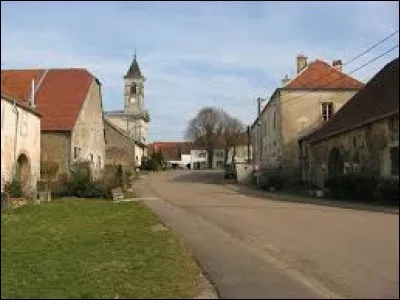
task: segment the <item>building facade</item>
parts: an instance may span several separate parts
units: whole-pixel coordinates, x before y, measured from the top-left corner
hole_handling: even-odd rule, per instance
[[[298,55],[297,60],[297,75],[292,79],[285,78],[282,82],[282,86],[277,88],[251,127],[252,143],[254,151],[254,164],[265,172],[269,170],[278,170],[285,175],[300,178],[300,164],[299,159],[298,138],[302,133],[317,128],[327,121],[364,85],[341,71],[341,61],[334,61],[332,66],[320,60],[316,60],[308,64],[306,56]]]
[[[36,69],[32,70],[2,70],[2,83],[8,85],[13,93],[26,99],[30,89],[25,88],[32,80],[36,83],[34,91],[36,109],[42,114],[40,146],[41,150],[41,163],[50,162],[57,162],[59,166],[58,175],[69,175],[72,164],[84,161],[89,163],[94,176],[98,176],[103,168],[105,160],[105,151],[104,128],[102,108],[101,85],[100,81],[85,69]]]
[[[319,129],[303,137],[299,140],[302,168],[302,177],[304,181],[311,182],[322,187],[326,178],[333,176],[349,173],[359,173],[385,177],[393,176],[398,178],[399,174],[399,63],[398,58],[386,66],[368,82],[366,86],[355,95],[349,101],[332,119]]]
[[[18,99],[10,95],[2,83],[1,102],[1,189],[3,190],[6,183],[10,183],[13,178],[19,180],[24,194],[34,198],[37,190],[37,182],[40,177],[40,122],[41,116],[34,108],[34,103],[30,104],[26,101]]]

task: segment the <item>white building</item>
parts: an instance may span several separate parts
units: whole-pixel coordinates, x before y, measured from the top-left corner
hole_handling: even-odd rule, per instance
[[[37,189],[37,182],[40,177],[40,139],[41,135],[40,130],[40,123],[41,115],[28,102],[9,95],[6,88],[2,85],[1,98],[1,189],[3,190],[5,184],[11,181],[13,177],[21,182],[23,193],[28,196],[34,196]]]
[[[207,169],[208,159],[208,154],[206,150],[191,150],[190,153],[190,169]],[[214,151],[213,164],[212,168],[215,169],[223,169],[224,167],[224,160],[225,154],[223,149],[216,149]]]

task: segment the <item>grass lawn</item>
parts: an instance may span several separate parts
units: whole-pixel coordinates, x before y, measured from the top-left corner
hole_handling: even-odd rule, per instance
[[[1,298],[186,298],[195,296],[197,280],[198,268],[178,238],[170,231],[155,231],[152,227],[158,223],[157,217],[138,202],[116,203],[99,200],[84,200],[59,200],[35,206],[26,206],[1,214]]]

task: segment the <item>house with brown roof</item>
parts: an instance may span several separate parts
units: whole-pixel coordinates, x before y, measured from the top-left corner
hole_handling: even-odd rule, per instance
[[[189,142],[155,142],[147,145],[150,157],[154,153],[161,153],[164,159],[169,165],[170,167],[174,168],[179,167],[183,168],[187,168],[187,165],[190,164],[190,150],[193,149],[193,143]]]
[[[101,87],[101,83],[97,78],[85,69],[73,68],[66,69],[41,69],[19,70],[1,70],[1,84],[7,88],[13,96],[28,100],[32,79],[34,83],[34,95],[36,108],[43,116],[41,122],[41,136],[40,140],[41,150],[41,162],[51,161],[59,163],[59,174],[69,174],[71,165],[77,162],[85,161],[89,162],[95,176],[103,169],[105,160],[105,147]]]
[[[129,136],[126,131],[123,130],[106,118],[104,118],[105,137],[106,147],[106,165],[120,165],[124,167],[136,169],[139,165],[140,167],[139,161],[140,159],[138,153],[140,153],[140,149],[147,146],[142,144],[138,141],[136,141]]]
[[[34,98],[21,99],[11,95],[13,93],[2,84],[1,89],[1,188],[3,192],[6,183],[10,183],[14,179],[18,180],[21,184],[22,190],[25,196],[35,198],[37,187],[37,182],[40,177],[40,128],[41,114],[35,109]],[[30,83],[27,88],[31,87]]]
[[[276,89],[251,127],[251,134],[254,162],[256,166],[268,173],[268,170],[278,171],[287,178],[300,178],[299,152],[297,140],[299,135],[319,126],[330,119],[345,103],[363,87],[363,83],[345,74],[342,69],[342,64],[340,60],[333,61],[332,65],[318,59],[309,63],[306,57],[300,54],[297,58],[297,75],[291,79],[286,77],[282,82],[282,86]]]
[[[322,186],[325,179],[331,176],[352,172],[382,176],[394,176],[398,178],[399,172],[399,59],[397,58],[388,64],[380,71],[356,94],[325,124],[313,132],[301,138],[299,143],[301,152],[302,170],[303,179]]]

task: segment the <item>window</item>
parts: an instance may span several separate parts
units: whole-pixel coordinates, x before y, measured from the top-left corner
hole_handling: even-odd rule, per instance
[[[217,158],[223,158],[224,154],[223,152],[217,152],[216,155]]]
[[[100,169],[101,165],[101,156],[98,156],[98,166]]]
[[[322,103],[322,115],[323,121],[327,121],[332,117],[333,113],[333,102],[326,102]]]
[[[77,159],[79,156],[79,152],[80,148],[76,147],[74,147],[74,159]]]
[[[93,163],[94,162],[94,158],[92,153],[90,153],[89,157],[91,162]]]
[[[274,111],[273,118],[273,122],[274,130],[276,130],[277,124],[276,115],[276,111]]]
[[[391,167],[391,174],[397,176],[399,175],[399,148],[398,146],[396,147],[391,147],[390,149]]]
[[[27,129],[28,123],[27,118],[28,118],[27,114],[24,112],[22,112],[20,116],[20,135],[22,136],[26,136],[28,132],[28,127]]]
[[[357,140],[356,136],[353,136],[352,141],[353,147],[354,149],[357,148]]]

